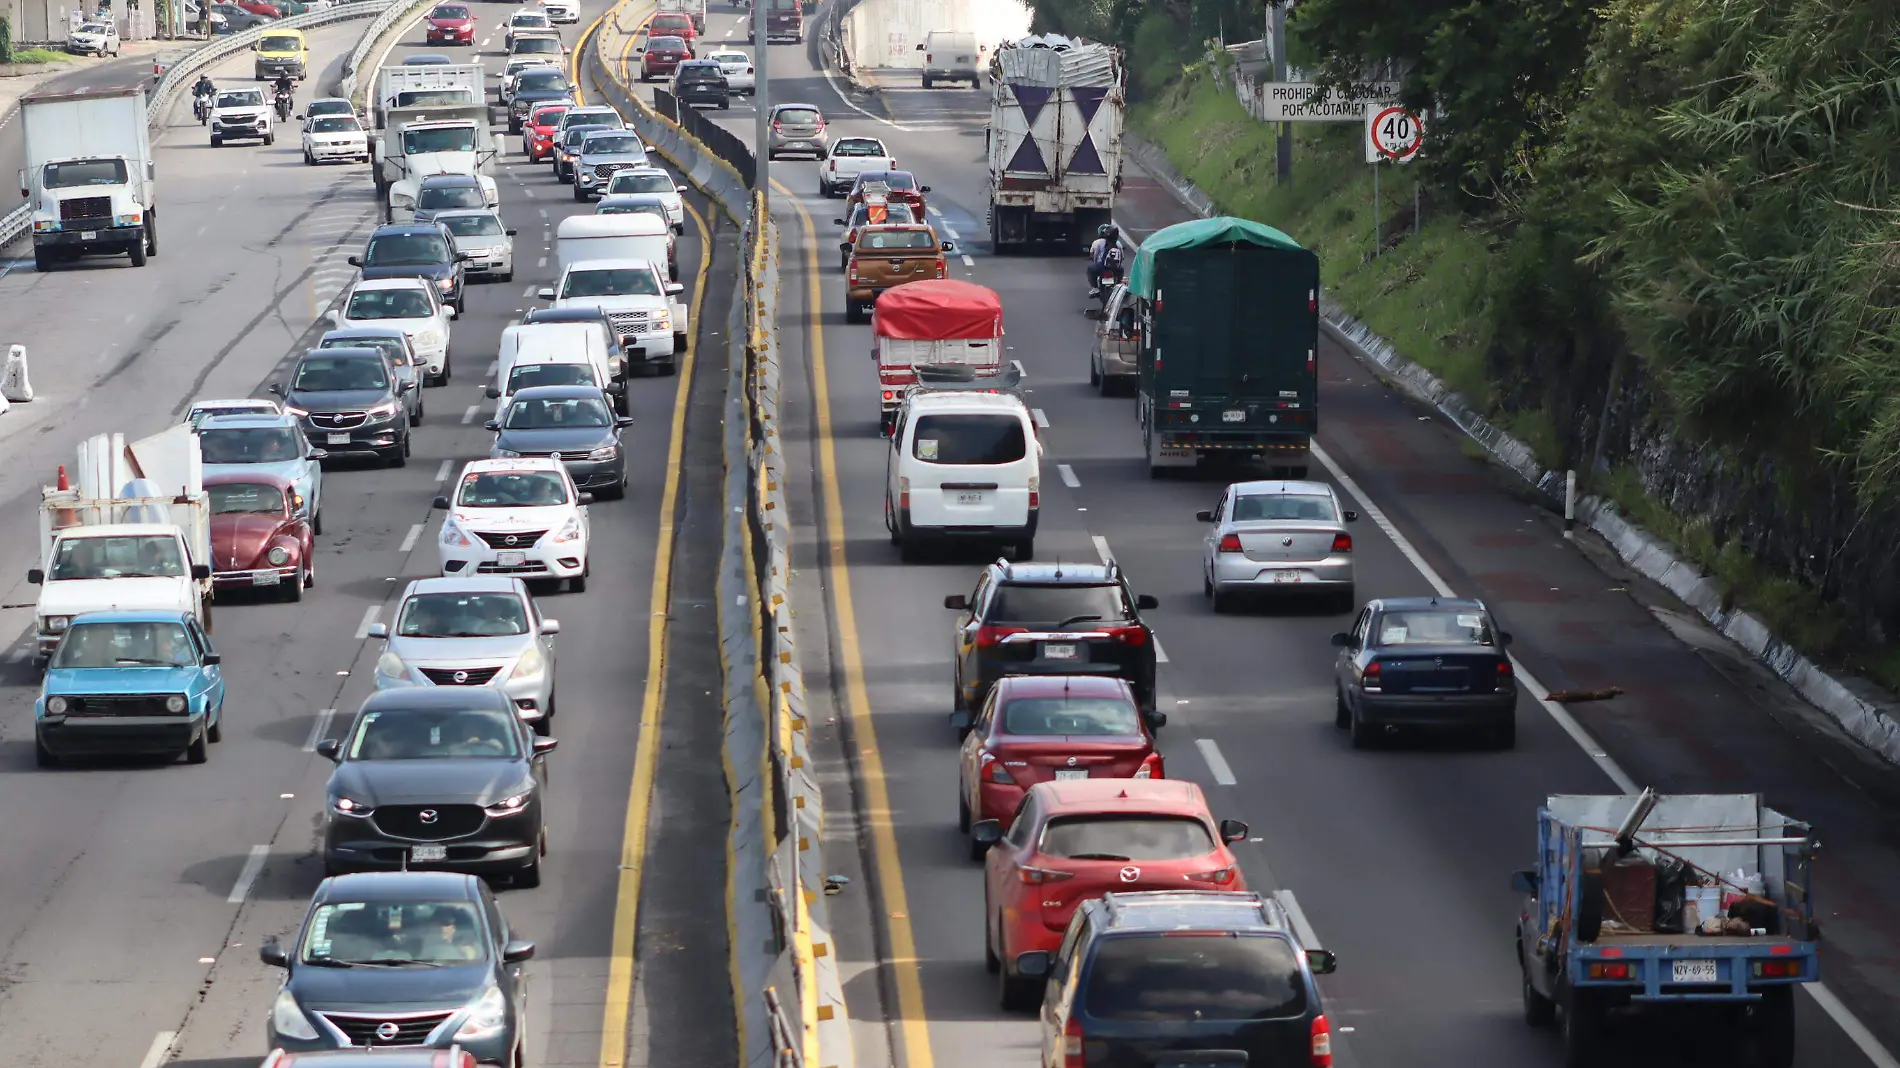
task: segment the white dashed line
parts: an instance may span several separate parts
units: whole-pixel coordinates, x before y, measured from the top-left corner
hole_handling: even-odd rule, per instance
[[[418,523],[411,526],[404,537],[399,547],[399,552],[405,554],[413,550],[423,530],[423,525]]]
[[[251,850],[231,892],[227,897],[227,903],[240,904],[244,902],[260,874],[269,854],[270,847],[266,845],[254,845]]]
[[[538,289],[536,285],[530,284],[524,288],[523,297],[530,298],[535,297]]]
[[[470,405],[465,411],[460,421],[463,424],[471,424],[478,415],[479,409],[479,405]]]
[[[538,209],[540,217],[544,218],[544,219],[549,217],[549,213],[548,210],[543,208],[544,209]]]
[[[1157,635],[1153,640],[1157,663],[1166,663],[1170,662],[1169,658],[1161,644]]]
[[[451,471],[451,461],[445,460],[441,462],[434,480],[439,483],[447,480]]]
[[[544,256],[538,258],[537,267],[540,268],[546,268],[548,261],[548,257]]]
[[[330,725],[336,711],[336,708],[325,708],[320,711],[308,737],[302,748],[304,752],[314,752],[317,744],[327,737]]]
[[[945,231],[946,235],[953,240],[960,240],[960,235],[958,231],[953,228],[946,226]]]
[[[1072,489],[1079,488],[1080,483],[1071,466],[1067,464],[1058,464],[1057,468],[1059,475],[1065,486]]]
[[[1046,415],[1043,410],[1039,408],[1031,409],[1031,413],[1034,424],[1039,429],[1046,429],[1050,426]]]
[[[492,361],[485,370],[484,377],[492,377],[498,372],[498,361]],[[511,323],[510,325],[515,325]]]
[[[354,636],[359,640],[367,638],[370,627],[377,622],[381,607],[377,605],[372,605],[367,608]]]
[[[478,47],[484,49],[488,47],[492,39],[492,34],[490,37],[486,37],[480,42]]]
[[[967,267],[974,267],[974,262],[972,257],[967,254],[961,256],[963,264]]]
[[[1196,740],[1196,746],[1200,751],[1216,783],[1220,785],[1228,786],[1237,785],[1237,780],[1214,739],[1201,738]]]
[[[534,197],[537,195],[536,191],[533,187],[525,186],[523,188],[527,196]]]
[[[1028,376],[1025,368],[1020,361],[1013,358],[1010,362],[1013,369],[1019,379],[1026,379]]]
[[[160,1031],[156,1036],[140,1064],[140,1068],[157,1068],[166,1059],[177,1036],[175,1031]]]

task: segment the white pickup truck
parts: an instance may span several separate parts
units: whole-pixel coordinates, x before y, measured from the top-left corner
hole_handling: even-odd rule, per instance
[[[842,196],[849,192],[862,173],[897,170],[897,162],[880,139],[872,137],[853,136],[839,138],[832,143],[819,168],[818,178],[819,194],[824,197]]]
[[[684,292],[683,284],[667,281],[665,261],[629,258],[563,261],[563,271],[556,285],[538,290],[539,299],[552,301],[555,308],[574,307],[597,308],[606,314],[630,359],[653,363],[665,374],[672,374],[686,348],[689,329],[686,306],[679,298]]]

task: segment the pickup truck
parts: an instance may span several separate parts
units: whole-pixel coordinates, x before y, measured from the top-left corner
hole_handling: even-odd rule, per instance
[[[818,183],[820,196],[828,198],[842,196],[851,190],[860,175],[867,172],[884,172],[898,169],[896,161],[879,138],[854,136],[838,138],[831,144],[819,168]]]
[[[1767,807],[1759,794],[1659,795],[1648,789],[1639,796],[1556,795],[1538,813],[1538,867],[1514,874],[1513,887],[1527,895],[1515,926],[1524,1014],[1533,1027],[1560,1026],[1567,1068],[1625,1063],[1628,1057],[1613,1048],[1614,1024],[1629,1014],[1659,1016],[1670,1029],[1692,1029],[1740,1043],[1738,1063],[1760,1068],[1791,1068],[1795,1051],[1795,985],[1819,980],[1818,929],[1812,907],[1812,862],[1819,845],[1810,826]]]

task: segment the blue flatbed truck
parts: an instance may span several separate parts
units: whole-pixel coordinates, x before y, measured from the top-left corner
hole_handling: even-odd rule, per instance
[[[1818,843],[1810,826],[1767,807],[1759,794],[1661,795],[1647,790],[1641,795],[1555,795],[1538,812],[1538,867],[1514,874],[1513,887],[1527,894],[1516,931],[1526,1020],[1535,1027],[1559,1027],[1568,1068],[1624,1063],[1614,1046],[1618,1022],[1633,1014],[1668,1015],[1740,1043],[1738,1063],[1759,1068],[1791,1068],[1795,1054],[1795,985],[1818,980],[1819,929],[1814,919],[1810,878]],[[1635,916],[1628,887],[1644,883],[1621,878],[1612,868],[1647,864],[1673,867],[1691,882],[1721,881],[1712,889],[1686,891],[1706,903],[1753,889],[1738,907],[1747,933],[1701,934],[1696,909],[1672,924],[1663,905],[1646,918]],[[1731,910],[1718,904],[1714,912],[1726,924]],[[1732,880],[1739,871],[1749,883],[1739,889]]]

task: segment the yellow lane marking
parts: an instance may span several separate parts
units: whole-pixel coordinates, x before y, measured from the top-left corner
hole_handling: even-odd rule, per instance
[[[650,600],[647,667],[634,769],[627,804],[619,864],[615,914],[610,951],[610,968],[603,1012],[599,1068],[620,1068],[625,1060],[634,973],[639,900],[650,824],[651,802],[660,746],[666,654],[666,619],[674,554],[675,517],[682,470],[684,436],[697,344],[689,339],[688,351],[678,362],[676,393],[665,472]],[[696,276],[689,327],[697,332],[712,252],[709,229],[703,217],[690,202],[685,205],[699,232],[702,250]]]
[[[802,203],[788,193],[784,198],[798,213],[804,238],[809,282],[808,355],[812,368],[814,409],[819,431],[819,455],[825,526],[824,553],[835,594],[835,621],[845,679],[846,706],[860,749],[859,762],[874,850],[878,892],[890,939],[891,966],[895,975],[905,1068],[932,1068],[933,1061],[918,958],[884,770],[870,712],[845,551],[845,531],[835,452],[821,315],[820,268],[814,224]]]
[[[581,60],[590,39],[606,19],[611,16],[611,10],[595,20],[581,35],[571,54],[569,69],[569,80],[574,96],[576,106],[585,105],[580,68]]]

